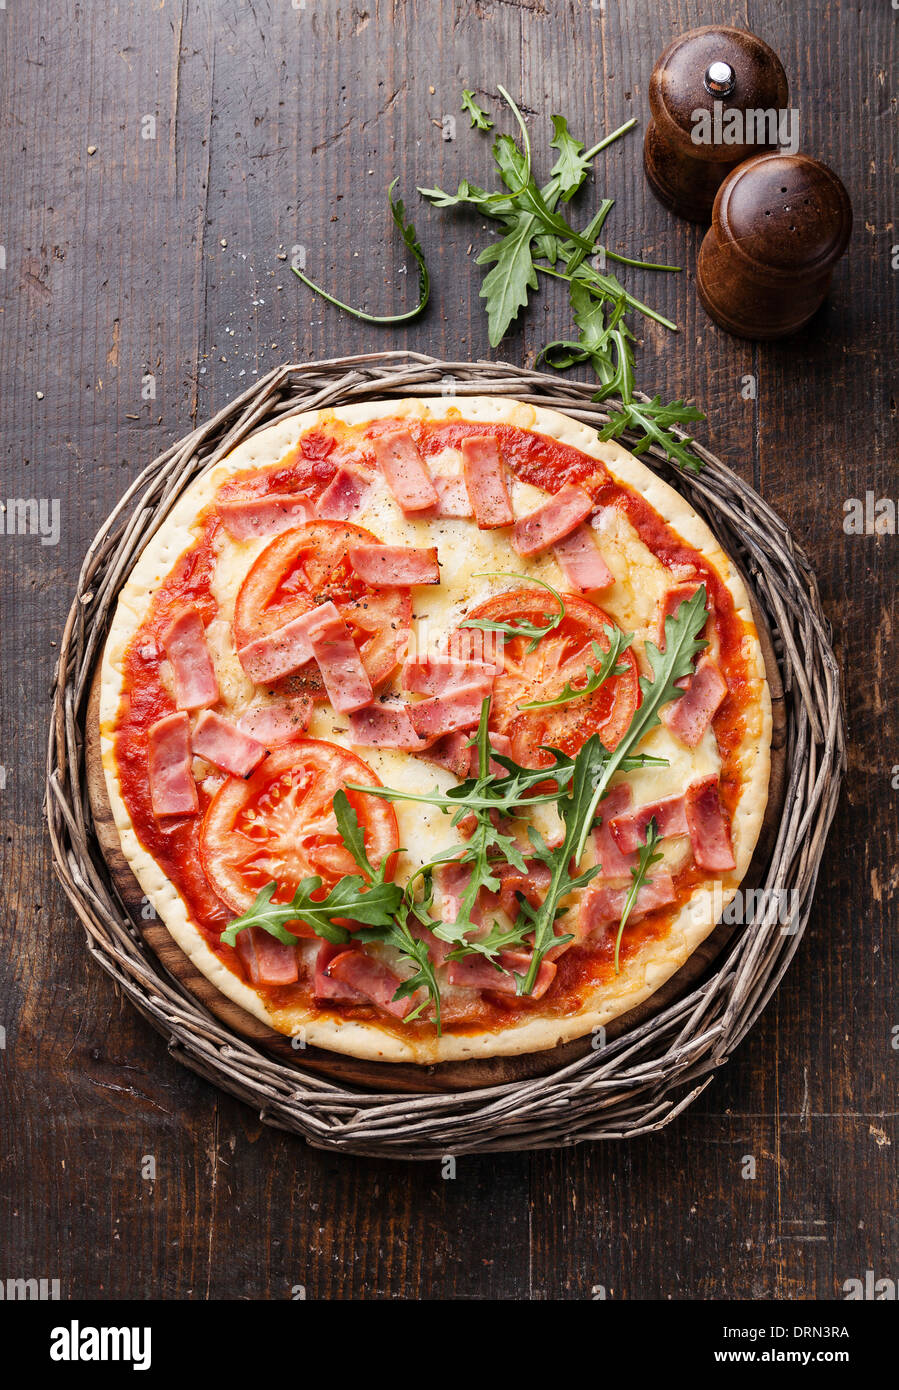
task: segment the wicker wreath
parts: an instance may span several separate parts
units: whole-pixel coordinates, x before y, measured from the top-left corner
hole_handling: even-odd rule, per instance
[[[791,919],[781,931],[754,920],[739,931],[706,979],[656,1016],[549,1075],[478,1090],[398,1095],[346,1087],[305,1072],[301,1062],[279,1061],[217,1020],[162,967],[142,940],[116,893],[97,842],[86,786],[84,725],[90,681],[120,589],[143,548],[187,485],[255,431],[302,411],[394,396],[504,395],[557,410],[596,428],[608,419],[590,385],[498,363],[450,363],[416,353],[388,352],[288,366],[273,371],[208,421],[155,459],[133,483],[88,548],[64,632],[54,683],[45,806],[56,872],[86,931],[88,950],[168,1043],[175,1059],[256,1108],[263,1123],[303,1136],[313,1147],[407,1159],[572,1145],[580,1141],[630,1137],[661,1129],[689,1106],[748,1032],[780,982],[803,934],[845,764],[845,738],[837,666],[812,569],[783,522],[751,488],[705,448],[694,446],[706,465],[698,476],[684,474],[652,449],[643,458],[685,495],[748,575],[771,629],[786,697],[786,795],[783,815],[761,888],[790,891]]]

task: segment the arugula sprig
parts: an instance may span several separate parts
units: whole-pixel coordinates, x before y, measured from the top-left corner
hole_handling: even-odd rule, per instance
[[[662,852],[654,853],[656,846],[661,838],[655,818],[651,818],[648,824],[643,844],[638,847],[638,865],[631,869],[632,883],[628,891],[623,908],[616,937],[614,961],[616,974],[620,974],[619,956],[623,933],[641,887],[651,882],[647,874],[652,865],[662,860],[663,856]]]
[[[584,875],[570,872],[579,863],[595,819],[597,807],[612,778],[650,730],[659,724],[661,707],[682,694],[676,682],[692,673],[696,656],[709,644],[698,636],[707,620],[705,586],[701,584],[694,595],[680,604],[676,613],[665,618],[665,651],[648,640],[644,647],[653,677],[641,676],[639,682],[642,698],[624,735],[612,751],[606,750],[594,733],[577,753],[569,787],[557,805],[566,830],[562,845],[553,851],[537,852],[551,870],[551,884],[536,914],[534,925],[534,948],[529,970],[520,987],[520,993],[531,993],[542,958],[557,941],[554,931],[555,918],[565,896],[585,881]]]
[[[603,629],[609,643],[609,650],[604,652],[597,641],[591,642],[591,648],[597,663],[596,667],[586,664],[586,684],[575,688],[570,681],[566,682],[560,694],[551,699],[519,703],[517,707],[521,711],[556,707],[595,693],[611,676],[625,674],[629,667],[617,664],[620,656],[632,643],[634,634],[628,634],[610,624],[604,624]]]
[[[430,295],[430,276],[423,252],[413,224],[406,221],[406,211],[402,199],[394,200],[393,192],[399,179],[394,179],[388,187],[387,196],[392,218],[401,235],[403,242],[416,261],[419,273],[419,298],[415,307],[408,311],[393,315],[373,315],[350,305],[332,295],[293,265],[293,270],[300,280],[325,300],[362,321],[375,324],[396,324],[410,321],[418,316],[427,305]]]
[[[544,613],[544,626],[539,626],[526,619],[522,619],[515,622],[505,622],[482,619],[468,619],[463,621],[460,626],[488,632],[501,633],[505,639],[520,637],[530,638],[525,654],[531,654],[541,640],[558,627],[564,618],[566,610],[563,598],[552,586],[536,577],[507,572],[473,574],[472,578],[508,578],[521,579],[530,585],[537,585],[549,591],[556,600],[559,606],[558,611]]]
[[[489,340],[495,348],[526,305],[542,274],[567,283],[578,338],[555,340],[544,348],[540,357],[557,370],[589,361],[601,385],[596,400],[617,396],[621,402],[599,437],[618,438],[626,431],[636,436],[635,452],[641,453],[655,443],[673,463],[697,472],[702,465],[688,438],[682,440],[671,427],[687,425],[705,416],[679,399],[664,405],[658,396],[650,400],[634,389],[634,334],[623,316],[635,311],[674,332],[678,325],[633,295],[605,266],[610,261],[626,267],[676,273],[680,267],[631,257],[611,250],[599,238],[614,202],[606,197],[580,233],[560,211],[582,186],[599,152],[634,128],[633,118],[588,150],[571,133],[564,117],[552,115],[553,135],[549,147],[558,153],[547,183],[540,188],[532,172],[530,143],[521,113],[507,92],[500,89],[521,131],[523,150],[509,134],[498,135],[493,144],[494,163],[507,193],[491,193],[464,179],[454,195],[437,188],[419,187],[419,192],[438,208],[465,206],[501,224],[502,236],[478,255],[477,264],[488,267],[480,292],[487,308]]]

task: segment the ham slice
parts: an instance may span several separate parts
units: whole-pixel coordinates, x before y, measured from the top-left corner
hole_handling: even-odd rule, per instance
[[[470,732],[457,731],[442,736],[432,743],[422,746],[422,756],[431,762],[445,768],[461,780],[470,776]]]
[[[498,905],[514,922],[520,910],[517,894],[521,894],[533,908],[539,907],[550,885],[551,872],[548,866],[536,859],[525,861],[528,869],[524,874],[512,864],[502,864],[497,867],[496,873],[501,885],[498,896]]]
[[[691,749],[698,745],[711,721],[728,693],[728,686],[717,665],[708,656],[702,656],[699,661],[683,695],[675,701],[663,707],[661,717],[667,729]]]
[[[447,975],[451,984],[465,986],[480,990],[488,990],[507,995],[516,995],[516,982],[513,975],[499,972],[485,957],[474,954],[450,963]],[[557,967],[554,963],[544,958],[540,964],[532,993],[527,997],[539,999],[546,993],[555,976]],[[507,951],[500,954],[499,961],[505,971],[511,970],[522,976],[527,974],[531,959],[525,952]]]
[[[424,738],[435,738],[458,729],[470,728],[478,723],[482,704],[487,692],[483,682],[458,687],[442,695],[409,706],[412,722],[418,734]]]
[[[296,947],[279,941],[262,928],[250,927],[237,933],[236,951],[247,972],[251,983],[274,986],[293,983],[298,980],[298,960]]]
[[[354,572],[367,583],[377,587],[428,585],[440,584],[440,576],[436,547],[419,548],[361,544],[348,548],[348,557]]]
[[[176,700],[179,709],[196,710],[215,703],[219,697],[219,690],[206,639],[204,626],[199,613],[195,608],[184,608],[173,620],[161,635],[161,640],[173,672]]]
[[[356,1004],[365,1002],[365,996],[357,990],[328,974],[328,968],[331,962],[346,950],[345,946],[323,941],[320,946],[316,957],[313,986],[314,997],[319,1000]]]
[[[512,752],[511,738],[498,732],[489,732],[488,739],[490,748],[495,752],[511,758]],[[479,754],[476,746],[470,746],[468,750],[469,758],[468,775],[476,778],[479,774]],[[489,763],[489,770],[492,775],[499,777],[508,776],[508,771],[491,757]]]
[[[313,702],[307,696],[292,699],[247,710],[238,721],[238,728],[270,749],[300,737],[307,727],[312,714]]]
[[[148,772],[152,809],[156,817],[199,814],[198,794],[191,770],[190,723],[187,713],[180,710],[157,721],[148,729]]]
[[[316,620],[309,625],[308,633],[314,657],[317,663],[329,698],[334,709],[340,713],[350,713],[370,703],[373,695],[371,683],[348,628],[333,602],[329,601],[312,610]]]
[[[734,870],[735,864],[729,823],[720,802],[717,775],[713,775],[689,785],[685,794],[686,818],[695,863],[702,869],[713,871]]]
[[[413,996],[394,999],[395,992],[403,981],[382,962],[356,948],[350,948],[335,956],[326,967],[327,976],[359,992],[364,998],[391,1015],[403,1019],[416,1005]]]
[[[315,510],[317,518],[324,520],[349,521],[355,514],[362,506],[371,485],[370,477],[358,469],[342,464],[338,469],[334,477],[318,498]]]
[[[438,518],[453,519],[470,519],[473,515],[472,504],[466,488],[464,478],[460,475],[453,476],[435,475],[432,479],[438,498],[436,514]]]
[[[224,771],[241,778],[246,778],[267,755],[266,746],[215,712],[205,710],[198,718],[192,737],[193,753],[202,757]]]
[[[585,939],[601,928],[620,922],[628,894],[628,888],[614,888],[597,879],[588,889],[581,906],[580,934]],[[653,911],[669,906],[675,902],[676,896],[672,876],[665,872],[658,872],[639,889],[627,923],[635,923]]]
[[[407,704],[400,702],[376,702],[349,714],[350,736],[353,744],[371,747],[392,748],[409,751],[418,751],[423,747],[423,740],[417,735]]]
[[[595,542],[589,527],[580,524],[570,534],[554,543],[555,557],[570,587],[582,593],[605,589],[614,583],[614,578]]]
[[[267,684],[273,682],[303,666],[313,658],[313,650],[309,634],[310,626],[315,626],[319,609],[313,608],[280,627],[239,649],[238,657],[245,671],[256,684]]]
[[[609,818],[609,828],[620,851],[623,855],[631,854],[644,844],[649,821],[654,818],[661,838],[688,834],[684,795],[664,799],[640,807],[631,813],[617,815]]]
[[[462,440],[463,474],[465,485],[479,529],[493,529],[513,524],[514,516],[496,439],[490,435],[468,437]]]
[[[602,865],[602,879],[625,878],[629,880],[631,869],[637,867],[638,857],[636,853],[622,853],[610,826],[612,820],[624,814],[631,804],[632,794],[630,786],[626,783],[621,783],[612,788],[600,804],[599,809],[602,816],[602,823],[593,833],[597,860]]]
[[[421,454],[408,430],[400,429],[375,436],[371,441],[377,461],[391,491],[404,513],[415,514],[439,506],[439,496]]]
[[[301,525],[309,520],[310,510],[306,501],[289,494],[270,494],[263,497],[251,497],[220,501],[217,505],[217,511],[226,530],[232,538],[243,541],[263,537],[272,537],[288,529]]]
[[[450,860],[439,865],[435,871],[435,878],[440,894],[440,917],[443,922],[455,924],[461,912],[462,901],[471,881],[472,864]],[[470,915],[473,922],[480,924],[482,919],[479,901],[474,906]]]
[[[536,510],[516,523],[512,535],[512,546],[520,556],[530,556],[542,552],[565,538],[579,526],[594,508],[593,500],[584,490],[569,483]]]
[[[410,657],[402,666],[401,681],[403,688],[417,694],[442,695],[466,685],[483,685],[488,694],[496,673],[494,667],[482,661],[466,661],[452,656]]]

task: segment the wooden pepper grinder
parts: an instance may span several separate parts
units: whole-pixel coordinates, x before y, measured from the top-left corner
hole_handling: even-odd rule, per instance
[[[719,185],[737,164],[771,144],[756,142],[757,126],[727,117],[729,112],[770,111],[779,113],[788,106],[788,82],[783,68],[774,50],[753,34],[733,27],[718,25],[695,28],[672,41],[661,55],[650,77],[649,98],[652,117],[644,141],[644,168],[651,186],[658,199],[673,212],[690,220],[708,222]],[[770,134],[767,124],[761,133]]]
[[[715,200],[712,224],[701,245],[697,268],[697,288],[704,307],[721,327],[739,337],[757,340],[780,338],[798,330],[812,317],[826,295],[834,267],[848,245],[852,227],[851,203],[842,182],[827,166],[806,155],[774,154],[761,155],[738,166],[722,185]]]

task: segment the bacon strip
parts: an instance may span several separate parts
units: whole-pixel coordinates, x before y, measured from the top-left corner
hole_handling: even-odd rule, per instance
[[[460,475],[453,476],[435,475],[432,480],[438,495],[437,517],[443,519],[470,519],[473,515],[472,504],[466,488],[464,478]]]
[[[350,713],[370,703],[373,695],[371,683],[347,626],[333,602],[329,601],[312,610],[316,620],[309,625],[308,637],[329,698],[334,709],[340,713]]]
[[[409,706],[412,722],[418,734],[426,738],[435,738],[458,729],[469,728],[478,722],[486,689],[482,682],[458,687],[442,695]]]
[[[665,726],[685,744],[692,748],[698,745],[711,721],[728,693],[727,683],[716,664],[708,656],[702,656],[699,661],[683,695],[675,701],[662,708],[661,717]]]
[[[224,500],[217,503],[217,511],[227,532],[235,540],[245,540],[263,537],[270,537],[309,521],[310,511],[306,501],[289,494],[270,494],[263,497],[253,497]]]
[[[570,534],[555,542],[554,549],[555,557],[567,581],[573,589],[583,592],[605,589],[614,583],[614,577],[593,538],[590,528],[580,524]]]
[[[573,484],[568,484],[537,509],[516,523],[512,535],[512,545],[519,555],[527,557],[539,553],[567,537],[593,510],[594,502],[584,490]]]
[[[191,770],[190,721],[186,712],[180,711],[164,717],[150,726],[148,733],[148,773],[152,808],[155,816],[161,817],[172,815],[195,815],[200,810],[197,791]]]
[[[320,495],[315,508],[317,518],[324,520],[346,521],[352,519],[354,515],[362,506],[371,485],[370,477],[357,469],[347,465],[340,465],[332,480]]]
[[[688,785],[685,795],[687,825],[695,862],[702,869],[714,871],[730,870],[736,868],[729,824],[720,802],[717,774]]]
[[[250,927],[239,932],[237,936],[237,953],[248,974],[251,984],[278,985],[294,983],[298,980],[298,960],[296,947],[279,941],[262,928]]]
[[[292,699],[247,710],[238,721],[238,728],[270,749],[290,741],[303,733],[307,727],[312,714],[313,702],[309,697],[301,696]]]
[[[408,429],[400,429],[375,436],[371,441],[378,463],[390,489],[404,513],[414,514],[438,506],[439,496],[421,455]]]
[[[245,778],[267,755],[266,746],[217,713],[206,710],[199,716],[192,737],[193,753],[202,757],[222,770],[235,776]]]
[[[474,954],[449,963],[448,976],[450,984],[465,986],[480,990],[488,990],[507,995],[515,995],[516,983],[513,975],[499,972],[485,957]],[[540,964],[532,993],[527,997],[539,999],[546,993],[556,973],[557,967],[553,962],[544,958]],[[507,951],[500,954],[499,961],[505,971],[512,970],[519,975],[526,975],[532,958],[524,952]]]
[[[450,656],[438,655],[411,657],[404,663],[401,673],[401,681],[404,689],[420,694],[441,695],[467,685],[479,684],[485,686],[485,693],[489,693],[496,673],[495,668],[484,662],[463,660]]]
[[[428,761],[445,768],[458,778],[463,779],[470,775],[470,732],[456,731],[442,736],[433,742],[422,746],[422,754]]]
[[[352,713],[349,717],[351,740],[354,744],[371,747],[384,747],[416,752],[423,747],[423,741],[417,734],[410,715],[409,708],[405,703],[396,702],[390,703],[376,701]]]
[[[667,798],[645,805],[626,815],[618,815],[609,819],[609,828],[620,851],[624,854],[631,854],[644,844],[649,821],[654,818],[661,838],[688,834],[684,795]]]
[[[300,668],[313,658],[313,650],[309,634],[310,626],[315,626],[318,609],[313,608],[268,634],[249,643],[238,651],[238,657],[245,671],[256,684],[270,683]]]
[[[504,470],[495,437],[490,435],[468,437],[462,440],[463,472],[464,481],[472,506],[479,529],[493,529],[513,524],[514,516],[505,478]]]
[[[395,1017],[402,1019],[416,1006],[412,995],[397,1000],[393,997],[402,980],[382,962],[358,949],[350,948],[335,956],[326,967],[326,975],[357,991],[378,1007]]]
[[[625,888],[613,888],[597,879],[588,889],[581,906],[581,933],[584,939],[599,929],[620,921],[629,890]],[[638,890],[633,908],[628,918],[628,923],[635,923],[651,912],[671,905],[676,897],[672,875],[665,872],[658,872]]]
[[[359,991],[328,974],[328,968],[331,962],[346,950],[345,946],[332,943],[328,941],[322,941],[316,957],[313,985],[313,992],[316,999],[347,1003],[365,1003],[365,996]]]
[[[676,585],[666,592],[661,602],[657,623],[657,643],[660,651],[665,651],[665,619],[670,616],[675,616],[681,603],[687,601],[693,597],[700,585],[697,581],[688,581]],[[708,620],[698,636],[707,637]],[[707,611],[711,613],[711,599],[707,595]]]
[[[601,866],[603,879],[630,878],[631,869],[637,867],[638,857],[636,853],[623,854],[610,827],[610,822],[624,813],[632,802],[632,792],[628,783],[621,783],[612,788],[600,804],[599,809],[602,816],[602,823],[593,833],[597,859]]]
[[[440,576],[436,547],[421,548],[360,544],[349,548],[347,553],[352,569],[366,582],[377,587],[428,585],[440,584]]]
[[[219,689],[207,643],[202,619],[196,608],[185,608],[175,617],[162,634],[161,640],[173,672],[176,700],[179,709],[194,710],[215,703],[219,697]]]

